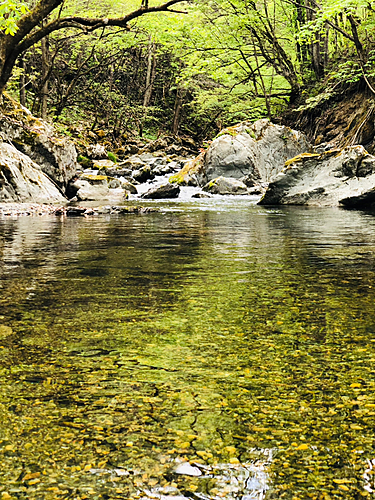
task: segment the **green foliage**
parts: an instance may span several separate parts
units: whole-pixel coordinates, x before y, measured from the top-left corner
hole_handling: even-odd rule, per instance
[[[0,3],[0,30],[6,35],[15,35],[18,29],[17,24],[18,19],[28,11],[27,3],[17,1],[9,0],[5,0]]]
[[[223,127],[243,121],[275,116],[287,108],[290,98],[307,100],[299,109],[309,109],[328,100],[344,85],[352,85],[363,80],[364,72],[368,80],[375,78],[375,15],[363,0],[325,0],[320,6],[298,9],[294,2],[275,0],[254,4],[236,0],[211,0],[188,6],[188,14],[166,13],[139,18],[131,31],[109,29],[84,35],[70,28],[48,38],[50,57],[53,64],[50,74],[48,99],[50,113],[65,126],[75,117],[95,124],[105,130],[112,143],[119,144],[122,135],[138,133],[153,139],[161,131],[171,131],[177,104],[180,99],[179,131],[203,138],[213,137]],[[16,92],[21,76],[26,80],[28,104],[32,102],[37,113],[43,94],[40,84],[43,80],[39,47],[34,47],[26,56],[26,70],[16,70],[10,88]],[[64,4],[63,15],[78,15],[84,10],[87,17],[115,17],[138,6],[137,2],[128,3],[111,0],[70,0]],[[144,101],[149,60],[149,47],[153,45],[154,76],[150,102],[145,110]],[[3,22],[16,18],[26,8],[17,2],[6,1],[0,5],[12,13]],[[349,21],[351,14],[355,20],[359,40],[363,47],[361,56],[353,41],[352,26]]]
[[[110,152],[108,152],[107,155],[108,159],[113,162],[116,163],[117,163],[117,157],[114,153]]]

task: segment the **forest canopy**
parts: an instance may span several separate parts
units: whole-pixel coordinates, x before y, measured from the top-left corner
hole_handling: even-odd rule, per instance
[[[92,128],[110,129],[114,139],[127,134],[154,135],[160,131],[187,134],[204,138],[226,125],[247,119],[276,116],[290,106],[312,107],[351,85],[362,85],[371,94],[375,93],[374,10],[371,3],[355,0],[316,2],[312,0],[197,0],[190,3],[174,0],[162,3],[147,1],[119,2],[111,0],[54,0],[26,1],[4,0],[0,5],[0,91],[5,88],[40,116],[57,121],[61,127],[88,117]]]

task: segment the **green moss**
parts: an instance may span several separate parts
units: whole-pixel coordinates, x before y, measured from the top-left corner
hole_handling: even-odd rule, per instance
[[[77,162],[85,168],[90,168],[92,165],[92,161],[86,157],[82,155],[79,155],[77,159]]]
[[[201,153],[199,156],[192,160],[188,161],[182,169],[177,173],[173,175],[169,178],[169,183],[176,183],[179,185],[188,185],[190,179],[194,174],[198,174],[202,171],[203,167],[203,159],[205,153]]]
[[[117,163],[117,157],[114,153],[110,152],[108,152],[107,155],[108,159],[113,162],[116,163]]]
[[[291,164],[303,161],[309,159],[313,158],[317,158],[321,156],[320,154],[316,153],[303,153],[301,154],[296,156],[286,161],[285,164],[286,167],[291,165]]]
[[[184,176],[182,173],[182,169],[181,171],[175,174],[170,177],[169,178],[169,183],[175,183],[179,185],[185,184],[184,183]]]
[[[247,128],[246,127],[245,132],[248,134],[255,140],[256,140],[256,136],[253,130],[249,128]]]
[[[220,137],[224,135],[229,135],[233,137],[237,136],[238,134],[237,126],[231,126],[233,127],[229,127],[221,131],[215,138],[215,139]]]
[[[86,175],[81,176],[82,179],[92,181],[103,181],[108,180],[108,177],[104,175],[84,174]]]

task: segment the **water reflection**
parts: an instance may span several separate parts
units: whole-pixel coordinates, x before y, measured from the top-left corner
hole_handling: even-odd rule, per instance
[[[373,279],[375,221],[369,214],[332,209],[264,209],[239,201],[206,201],[198,205],[183,203],[165,205],[163,212],[142,216],[63,219],[48,217],[0,220],[1,281],[0,312],[0,460],[4,479],[0,491],[16,498],[112,498],[243,498],[307,498],[315,491],[320,498],[356,498],[368,491],[369,460],[374,456],[375,395],[375,335]],[[176,463],[199,469],[201,475],[177,474]],[[272,457],[264,454],[266,450],[276,450]]]

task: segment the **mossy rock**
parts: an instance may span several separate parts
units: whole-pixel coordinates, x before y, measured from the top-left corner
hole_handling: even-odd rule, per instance
[[[91,168],[93,163],[89,158],[79,155],[81,156],[78,156],[77,160],[80,165],[85,168]]]
[[[237,136],[238,134],[237,126],[233,126],[225,129],[220,132],[219,133],[215,138],[215,139],[224,135],[229,135],[233,137]]]
[[[108,159],[104,159],[100,160],[92,160],[92,168],[100,170],[105,170],[105,169],[114,167],[116,165],[112,160]]]
[[[107,154],[108,160],[112,161],[113,163],[117,163],[117,156],[113,153],[112,152],[108,152]]]
[[[89,183],[93,185],[98,184],[103,184],[108,182],[108,177],[104,175],[84,174],[80,177],[81,180],[85,180],[89,182]]]
[[[201,153],[199,156],[192,160],[188,161],[180,171],[170,177],[169,180],[170,183],[174,183],[180,185],[197,185],[196,176],[202,174],[204,171],[204,157],[205,153]]]
[[[302,153],[290,159],[285,162],[285,167],[287,167],[295,163],[306,161],[310,159],[317,158],[318,158],[322,155],[318,153]]]

